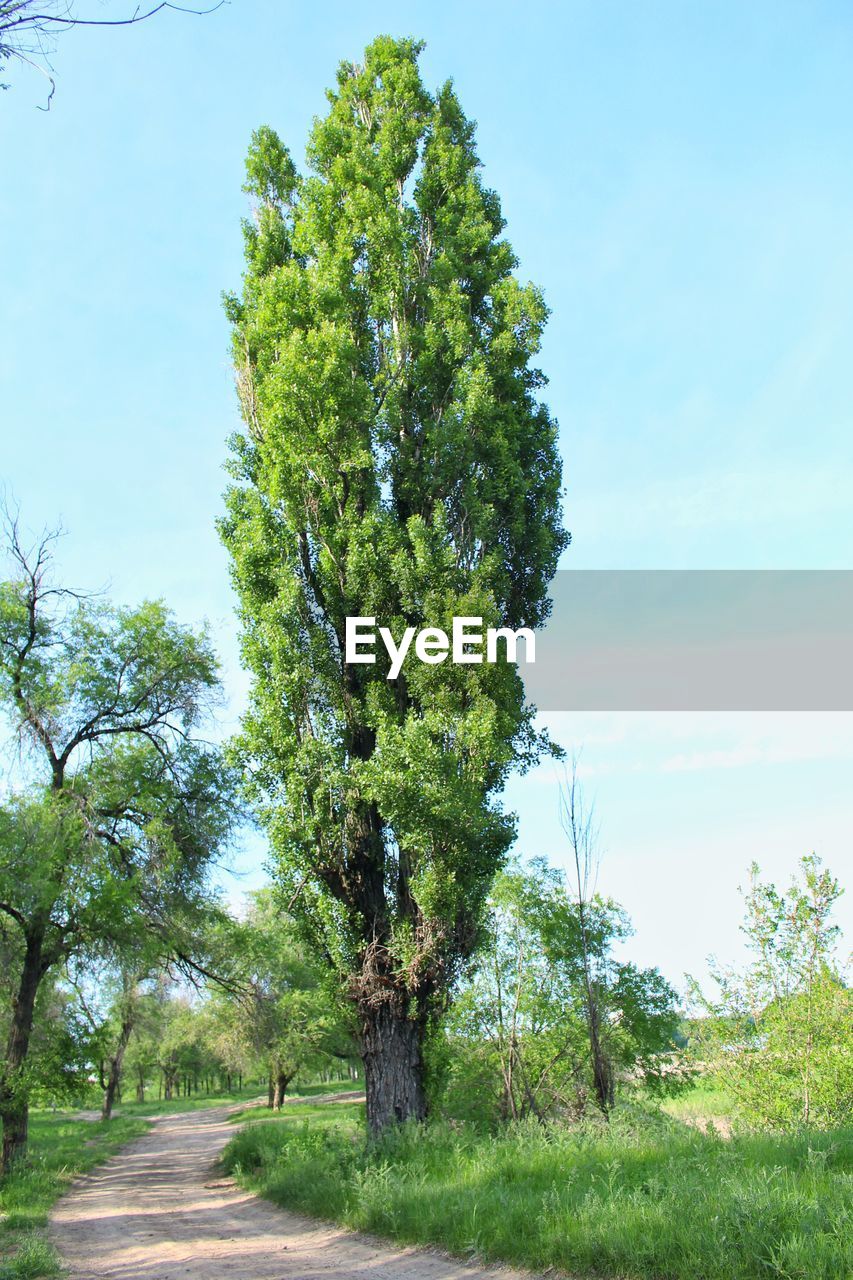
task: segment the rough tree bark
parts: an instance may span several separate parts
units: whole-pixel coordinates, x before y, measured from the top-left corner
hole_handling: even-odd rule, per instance
[[[287,1073],[278,1067],[274,1073],[272,1081],[272,1093],[271,1108],[277,1111],[281,1110],[285,1097],[286,1091],[293,1077],[293,1073]]]
[[[43,951],[44,945],[44,930],[37,927],[27,932],[25,954],[18,991],[12,1002],[12,1016],[7,1043],[5,1064],[0,1092],[0,1119],[2,1123],[2,1155],[0,1159],[0,1173],[7,1173],[13,1165],[26,1151],[28,1133],[28,1101],[20,1087],[22,1070],[26,1062],[33,1022],[34,1007],[40,981],[45,971]]]
[[[378,1135],[390,1125],[409,1119],[422,1120],[426,1117],[426,1100],[424,1084],[423,1046],[425,1031],[424,1022],[406,1019],[399,1010],[387,1002],[362,1009],[363,1051],[368,1127],[371,1134]]]

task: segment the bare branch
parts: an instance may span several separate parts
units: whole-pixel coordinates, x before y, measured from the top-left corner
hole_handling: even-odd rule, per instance
[[[0,0],[0,60],[13,59],[31,67],[48,80],[50,88],[46,104],[39,110],[48,111],[56,89],[49,58],[57,36],[69,28],[80,27],[130,27],[144,22],[165,10],[197,16],[210,15],[229,1],[219,0],[205,9],[185,6],[164,0],[143,11],[139,5],[128,17],[114,19],[77,17],[73,11],[71,0],[16,0]]]

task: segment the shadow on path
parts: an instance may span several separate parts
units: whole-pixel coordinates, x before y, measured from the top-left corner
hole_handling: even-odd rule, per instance
[[[131,1143],[112,1159],[75,1183],[52,1214],[50,1234],[68,1269],[68,1280],[302,1280],[481,1280],[489,1275],[507,1280],[518,1273],[482,1270],[432,1253],[387,1245],[287,1213],[239,1188],[232,1180],[217,1175],[211,1167],[234,1130],[228,1117],[241,1109],[238,1105],[158,1117],[151,1132]]]

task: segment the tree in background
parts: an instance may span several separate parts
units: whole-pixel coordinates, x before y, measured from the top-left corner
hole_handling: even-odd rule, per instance
[[[20,785],[0,807],[0,911],[17,933],[19,956],[4,1062],[0,1068],[0,1115],[3,1127],[3,1168],[23,1152],[27,1137],[28,1054],[36,1002],[43,979],[72,956],[112,941],[118,946],[142,927],[164,938],[178,902],[191,902],[203,886],[214,854],[222,847],[231,827],[230,775],[216,752],[196,738],[193,732],[217,688],[216,663],[206,636],[177,625],[161,604],[150,603],[131,610],[83,599],[49,582],[50,538],[27,554],[12,523],[9,547],[17,573],[0,587],[0,704],[17,728],[22,752]]]
[[[564,777],[560,787],[560,821],[570,846],[573,875],[573,910],[576,926],[574,943],[569,949],[574,958],[579,958],[587,1033],[596,1099],[603,1113],[607,1114],[615,1098],[612,1060],[603,1046],[603,1013],[605,985],[602,981],[602,969],[606,970],[606,958],[601,955],[602,945],[611,935],[619,936],[615,919],[606,920],[593,900],[599,867],[598,834],[592,809],[586,809],[574,759],[570,775]],[[555,942],[565,934],[566,919],[554,933]]]
[[[125,1056],[144,1006],[144,995],[162,983],[171,984],[177,980],[198,988],[200,979],[212,986],[234,991],[234,922],[223,910],[216,896],[199,880],[193,884],[176,882],[168,895],[160,884],[158,919],[152,920],[150,900],[145,910],[129,913],[119,934],[115,931],[74,952],[66,964],[66,974],[89,1028],[103,1094],[102,1120],[109,1120],[121,1087]]]
[[[714,1070],[748,1124],[779,1129],[806,1127],[826,1128],[847,1122],[853,1110],[853,998],[835,948],[840,931],[831,922],[832,911],[843,890],[815,854],[801,859],[800,870],[785,893],[761,881],[758,865],[751,865],[749,886],[743,894],[746,910],[743,927],[753,962],[742,972],[711,964],[718,994],[708,999],[694,982],[693,993],[704,1016],[693,1027],[697,1055]]]
[[[475,970],[461,987],[446,1021],[447,1049],[445,1106],[453,1117],[507,1121],[581,1110],[587,1085],[584,1076],[584,1028],[576,1007],[569,1008],[563,983],[544,953],[541,931],[543,901],[560,886],[557,874],[541,864],[523,870],[517,865],[497,875],[490,897],[488,925]]]
[[[266,1073],[269,1081],[269,1107],[279,1110],[287,1089],[298,1074],[328,1064],[330,1054],[339,1052],[346,1037],[342,1016],[323,981],[323,975],[307,950],[293,919],[282,910],[271,890],[261,890],[253,895],[250,911],[242,924],[236,944],[239,957],[235,976],[239,989],[238,994],[214,994],[210,1007],[211,1019],[225,1045],[242,1041],[253,1063]],[[352,1046],[348,1046],[347,1058],[352,1056]]]
[[[363,66],[342,64],[326,118],[315,123],[308,150],[309,174],[301,177],[276,133],[264,127],[253,138],[246,171],[256,217],[245,229],[247,268],[242,296],[227,299],[245,432],[233,439],[233,484],[222,529],[240,599],[244,659],[254,678],[240,748],[283,884],[358,1011],[366,1078],[370,1130],[425,1113],[423,1047],[429,1024],[477,941],[485,896],[513,838],[514,822],[497,800],[511,767],[533,761],[542,747],[514,665],[413,664],[392,681],[382,655],[374,666],[344,664],[345,619],[372,614],[398,635],[409,625],[450,628],[453,615],[482,616],[485,626],[537,627],[548,614],[547,585],[567,539],[559,520],[560,470],[554,421],[537,397],[545,379],[533,366],[547,312],[538,290],[518,283],[497,196],[482,184],[473,131],[449,82],[431,95],[418,74],[419,43],[380,37],[367,49]]]
[[[149,974],[132,962],[119,964],[115,970],[97,965],[92,953],[79,953],[70,957],[67,967],[68,982],[75,996],[90,1037],[90,1056],[97,1066],[100,1086],[103,1092],[101,1114],[102,1121],[111,1119],[114,1105],[120,1093],[125,1055],[138,1018],[143,982]],[[95,996],[86,988],[95,988]]]
[[[145,984],[136,999],[133,1028],[125,1055],[124,1068],[127,1079],[133,1081],[135,1101],[145,1102],[147,1086],[160,1075],[159,1093],[162,1097],[164,1081],[161,1064],[166,1029],[171,1022],[173,1000],[167,975],[161,973]]]
[[[639,1083],[659,1093],[676,1092],[688,1077],[675,1046],[680,1024],[676,994],[657,969],[644,969],[614,958],[612,949],[632,932],[624,911],[613,901],[592,893],[585,901],[582,922],[577,900],[561,874],[539,859],[527,867],[514,866],[497,877],[491,899],[490,935],[473,975],[462,989],[449,1018],[451,1111],[464,1111],[466,1093],[475,1111],[484,1112],[483,1099],[494,1099],[493,1113],[501,1120],[554,1116],[575,1117],[583,1113],[590,1099],[607,1115],[620,1083]],[[588,981],[594,982],[599,1024],[595,1050],[590,1042],[588,1014]],[[606,1064],[609,1085],[608,1106],[603,1108],[599,1092],[602,1059]]]

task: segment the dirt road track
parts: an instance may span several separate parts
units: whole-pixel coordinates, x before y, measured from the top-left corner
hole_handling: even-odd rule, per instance
[[[162,1117],[149,1133],[130,1144],[109,1161],[78,1181],[59,1203],[51,1219],[51,1237],[68,1268],[69,1280],[242,1280],[482,1280],[486,1277],[514,1280],[516,1272],[485,1271],[425,1252],[380,1245],[374,1241],[285,1212],[245,1192],[210,1168],[235,1128],[227,1122],[230,1109],[225,1107]]]

